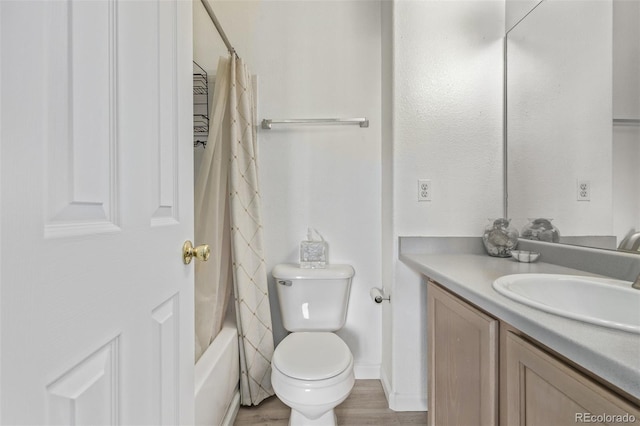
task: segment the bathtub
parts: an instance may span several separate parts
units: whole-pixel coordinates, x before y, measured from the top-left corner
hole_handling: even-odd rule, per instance
[[[240,403],[239,386],[239,360],[237,331],[234,321],[227,320],[222,329],[195,365],[195,424],[213,426],[232,426],[238,411]]]

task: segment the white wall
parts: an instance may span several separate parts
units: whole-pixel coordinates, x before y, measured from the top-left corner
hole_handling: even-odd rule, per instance
[[[347,324],[339,333],[348,344],[355,358],[356,378],[379,377],[381,358],[381,307],[372,302],[368,295],[370,287],[381,285],[381,56],[380,2],[375,1],[217,1],[211,5],[238,53],[258,77],[258,118],[289,118],[368,117],[371,126],[275,127],[271,130],[260,130],[258,137],[266,260],[268,269],[281,262],[298,262],[298,245],[306,235],[307,225],[316,228],[329,243],[330,263],[351,263],[356,271],[352,287]],[[270,289],[276,341],[284,337],[273,280]]]
[[[613,0],[613,95],[614,99],[613,108],[613,118],[640,118],[640,1]]]
[[[550,0],[542,3],[508,34],[508,75],[507,94],[509,215],[519,229],[531,218],[542,217],[553,218],[562,236],[599,235],[613,235],[612,186],[612,133],[611,129],[612,105],[612,6],[610,1],[574,1]],[[577,201],[577,183],[580,179],[591,182],[591,201]]]
[[[640,129],[639,125],[617,124],[611,129],[610,118],[640,118],[640,2],[621,0],[593,2],[585,1],[568,2],[547,0],[510,33],[509,38],[515,42],[509,49],[510,65],[523,60],[517,67],[510,67],[510,77],[521,79],[513,84],[515,90],[509,90],[510,116],[519,108],[520,117],[509,121],[510,132],[520,130],[529,135],[535,130],[535,139],[510,137],[510,213],[512,217],[553,216],[563,235],[615,235],[619,241],[631,230],[640,230],[640,173],[637,166],[640,159]],[[576,202],[575,183],[578,178],[591,179],[593,187],[591,202]],[[541,152],[554,152],[546,162],[537,161]],[[512,4],[522,4],[516,0],[507,2],[507,12]],[[574,69],[567,69],[569,63]]]
[[[388,1],[382,1],[382,19],[381,23],[382,37],[382,176],[382,282],[385,293],[391,293],[393,289],[395,261],[397,240],[395,236],[393,224],[394,219],[393,180],[394,167],[393,160],[393,119],[394,97],[393,87],[394,73],[393,48],[394,36],[394,2]],[[393,316],[392,303],[385,302],[381,304],[382,316],[382,355],[381,378],[388,396],[393,392],[390,379],[392,370],[393,350],[392,346],[393,326]]]
[[[511,29],[543,0],[505,0],[505,28],[507,32]]]
[[[527,142],[520,148],[516,148],[517,139],[511,138],[510,147],[521,151],[511,153],[510,166],[515,165],[515,179],[510,179],[510,217],[553,216],[563,235],[579,235],[607,234],[616,236],[619,242],[629,231],[640,230],[640,173],[637,166],[640,158],[640,129],[639,125],[615,124],[611,135],[610,116],[614,118],[640,118],[640,2],[620,0],[593,2],[587,1],[572,2],[547,0],[510,34],[510,39],[521,40],[509,49],[510,62],[518,53],[525,62],[510,75],[527,81],[514,84],[525,89],[520,95],[520,114],[526,117],[535,133],[536,143]],[[578,177],[593,179],[592,202],[576,202],[575,184]],[[507,22],[525,6],[534,0],[508,0],[506,4]],[[550,160],[543,163],[545,167],[552,163],[551,169],[539,169],[543,162],[535,161],[541,151],[556,153]],[[568,70],[563,77],[559,70],[582,60],[570,77]],[[566,123],[577,122],[575,127],[582,131],[568,131]],[[510,98],[510,115],[516,102]],[[566,50],[554,54],[551,47]],[[611,66],[611,46],[613,46],[613,62]],[[566,145],[572,140],[578,145]]]
[[[502,60],[504,25],[504,1],[440,1],[396,1],[393,13],[394,76],[393,81],[393,187],[394,281],[392,285],[392,330],[384,329],[383,345],[391,348],[391,360],[384,359],[382,374],[391,408],[398,410],[426,409],[426,301],[425,288],[419,276],[397,260],[397,237],[402,236],[480,236],[488,218],[500,217],[502,213],[502,124]],[[417,202],[417,182],[419,178],[432,179],[433,201]]]
[[[613,0],[613,118],[631,118],[640,119],[640,1]],[[614,234],[621,238],[632,230],[640,231],[640,168],[640,126],[622,124],[613,126],[613,188]]]
[[[193,1],[193,29],[194,33],[193,48],[193,60],[199,64],[209,74],[214,75],[217,67],[219,57],[227,54],[227,48],[212,23],[201,1]]]

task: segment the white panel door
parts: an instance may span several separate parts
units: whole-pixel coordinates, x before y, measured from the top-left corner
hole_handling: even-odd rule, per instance
[[[73,425],[122,424],[188,424],[193,422],[193,265],[184,265],[180,254],[184,240],[193,239],[191,4],[190,0],[122,1],[112,0],[0,1],[0,402],[0,424]]]

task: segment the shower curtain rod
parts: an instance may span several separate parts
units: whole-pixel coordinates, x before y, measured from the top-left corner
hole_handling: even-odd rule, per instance
[[[224,31],[221,25],[211,7],[208,0],[201,0],[201,2],[205,8],[216,29],[221,37],[224,43],[231,54],[237,55],[236,51],[231,44]]]

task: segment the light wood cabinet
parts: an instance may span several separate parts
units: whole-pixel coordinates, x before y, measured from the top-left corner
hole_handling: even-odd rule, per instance
[[[513,426],[554,426],[588,424],[611,424],[640,425],[640,408],[636,401],[631,401],[578,370],[514,328],[482,311],[430,280],[427,289],[428,345],[428,372],[429,426],[475,426],[494,425]]]
[[[596,424],[640,424],[640,409],[567,365],[511,331],[504,327],[501,333],[501,347],[502,351],[501,370],[501,424],[512,426],[543,426],[552,425],[559,426],[585,423]]]
[[[498,331],[498,321],[483,313],[429,281],[427,293],[428,301],[427,311],[428,319],[429,419],[430,426],[465,425],[498,425],[498,368],[497,361],[499,336]]]

